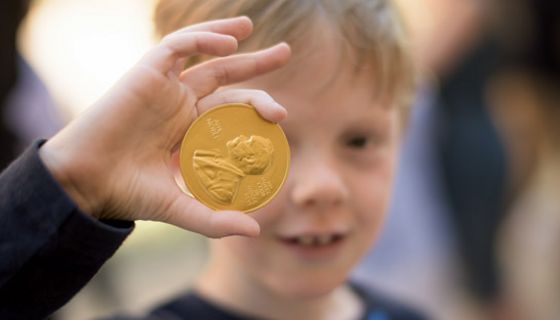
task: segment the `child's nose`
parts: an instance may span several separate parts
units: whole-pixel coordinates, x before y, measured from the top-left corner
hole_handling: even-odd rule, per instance
[[[316,209],[323,210],[343,205],[347,200],[349,193],[342,175],[334,164],[327,161],[316,158],[313,161],[307,162],[307,165],[299,166],[299,169],[294,172],[293,182],[291,196],[294,203],[298,206],[308,209]]]

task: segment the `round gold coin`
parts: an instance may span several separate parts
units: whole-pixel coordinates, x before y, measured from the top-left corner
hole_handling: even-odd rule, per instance
[[[267,204],[279,191],[287,176],[290,159],[290,150],[285,134],[279,125],[263,119],[252,106],[245,104],[225,104],[211,109],[199,116],[189,128],[182,142],[180,153],[180,167],[182,176],[188,189],[196,199],[214,210],[237,210],[247,212],[253,211]]]

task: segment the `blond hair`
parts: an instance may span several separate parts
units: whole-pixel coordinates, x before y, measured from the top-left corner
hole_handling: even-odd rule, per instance
[[[414,83],[414,72],[407,46],[403,23],[391,0],[160,0],[155,11],[155,23],[157,34],[163,36],[187,25],[198,23],[203,21],[245,15],[253,21],[254,29],[252,36],[240,43],[239,51],[244,52],[263,48],[284,41],[291,45],[294,57],[308,46],[306,35],[317,31],[317,21],[326,22],[333,28],[324,32],[335,31],[342,50],[349,49],[356,59],[348,59],[348,63],[354,62],[357,70],[370,65],[376,80],[376,93],[384,97],[392,97],[394,102],[403,107],[409,107]],[[195,57],[189,62],[191,66],[209,57]]]

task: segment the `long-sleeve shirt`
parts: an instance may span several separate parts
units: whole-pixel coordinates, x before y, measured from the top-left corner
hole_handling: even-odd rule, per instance
[[[42,319],[63,305],[85,285],[104,263],[116,250],[133,229],[133,223],[120,221],[99,221],[79,210],[76,205],[67,195],[45,167],[38,155],[38,150],[42,142],[38,141],[29,148],[0,175],[0,319]]]

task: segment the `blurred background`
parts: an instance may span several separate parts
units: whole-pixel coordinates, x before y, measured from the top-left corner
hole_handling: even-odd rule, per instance
[[[419,71],[418,90],[408,131],[404,141],[400,166],[387,225],[377,245],[364,259],[353,276],[355,280],[417,307],[435,319],[494,319],[499,320],[560,319],[560,184],[560,7],[556,0],[397,0],[411,34],[410,46]],[[97,99],[157,41],[153,33],[152,13],[156,0],[50,0],[14,1],[0,3],[0,71],[0,117],[0,165],[4,166],[34,139],[50,136]],[[206,241],[200,236],[162,224],[139,222],[135,231],[120,250],[70,303],[54,315],[51,319],[92,319],[117,313],[139,314],[188,287],[206,262]]]

